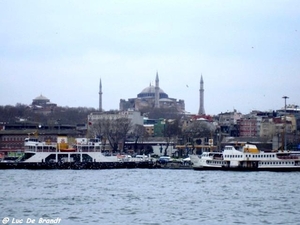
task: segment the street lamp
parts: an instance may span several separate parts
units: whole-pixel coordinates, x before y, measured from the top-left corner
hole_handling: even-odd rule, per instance
[[[287,145],[286,141],[287,143],[286,136],[286,99],[290,98],[286,96],[281,97],[284,98],[285,104],[285,108],[284,123],[284,150],[286,150]]]

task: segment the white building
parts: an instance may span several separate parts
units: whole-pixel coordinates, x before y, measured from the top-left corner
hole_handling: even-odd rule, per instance
[[[88,116],[88,122],[92,125],[95,121],[103,119],[115,120],[121,118],[127,118],[131,120],[133,126],[134,125],[143,125],[143,117],[140,112],[136,111],[125,111],[115,112],[111,112],[107,111],[109,112],[94,112],[89,115]]]

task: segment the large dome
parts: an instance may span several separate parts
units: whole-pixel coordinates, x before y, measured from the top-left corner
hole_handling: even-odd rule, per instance
[[[37,97],[34,99],[32,100],[37,100],[38,101],[42,100],[43,101],[49,101],[49,99],[44,96],[41,94],[41,95]]]
[[[155,96],[155,86],[150,85],[150,86],[147,87],[142,90],[142,92],[140,92],[137,96],[137,97],[142,98],[154,98]],[[168,96],[160,87],[159,90],[159,98],[168,98]]]

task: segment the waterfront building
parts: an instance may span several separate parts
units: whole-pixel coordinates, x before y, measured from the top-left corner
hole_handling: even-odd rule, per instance
[[[52,142],[56,142],[58,135],[66,135],[73,138],[80,136],[83,136],[85,132],[83,133],[76,127],[78,126],[58,124],[54,125],[40,125],[36,123],[30,122],[18,122],[11,124],[5,124],[1,126],[0,135],[0,156],[18,156],[23,153],[24,149],[24,142],[25,138],[32,137],[32,136],[36,138],[42,142],[50,141]]]
[[[239,112],[236,111],[238,110],[234,110],[233,112],[220,113],[218,117],[218,121],[220,133],[223,136],[232,136],[236,137],[239,136],[239,132],[237,126],[237,121],[242,118],[243,115]]]
[[[238,120],[237,125],[238,123],[239,137],[257,137],[259,133],[257,129],[257,118],[253,117],[245,117],[247,118],[242,118]]]
[[[272,139],[275,134],[276,136],[276,129],[274,121],[274,118],[263,118],[261,124],[259,132],[259,136],[262,137],[263,137],[267,138]]]
[[[90,125],[94,124],[97,120],[101,120],[105,119],[114,120],[121,118],[127,118],[131,120],[132,125],[143,125],[143,119],[144,119],[140,112],[128,110],[129,111],[116,111],[98,112],[94,112],[88,115],[88,120]]]

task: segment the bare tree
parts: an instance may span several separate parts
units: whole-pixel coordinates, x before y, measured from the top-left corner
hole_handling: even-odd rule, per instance
[[[167,150],[170,144],[170,142],[181,134],[180,120],[178,119],[169,119],[164,121],[165,122],[164,126],[163,135],[167,143],[165,148],[164,151],[164,155],[167,155]]]
[[[122,143],[122,150],[124,150],[125,142],[130,130],[132,130],[133,125],[130,119],[126,118],[120,118],[116,120],[116,126],[118,130],[119,142],[121,141]]]
[[[195,146],[195,142],[199,144],[200,144],[199,140],[202,138],[207,138],[211,137],[214,133],[216,129],[216,128],[213,123],[209,122],[205,120],[196,120],[189,124],[189,125],[183,132],[183,134],[188,142],[190,142],[192,146],[192,151],[194,150]]]
[[[139,140],[143,140],[143,138],[147,136],[147,133],[144,126],[143,125],[139,125],[137,124],[135,125],[134,125],[132,134],[131,135],[133,136],[134,140],[134,152],[137,152],[137,146],[138,148],[137,144]]]
[[[102,141],[104,140],[108,140],[109,144],[113,150],[113,151],[117,151],[119,148],[119,144],[122,144],[122,149],[124,145],[124,143],[129,132],[132,128],[132,124],[130,119],[126,118],[119,118],[114,120],[108,119],[100,119],[95,122],[94,123],[90,129],[90,135],[94,135],[98,137],[101,137]]]

